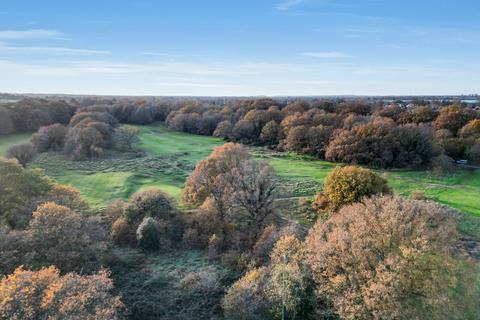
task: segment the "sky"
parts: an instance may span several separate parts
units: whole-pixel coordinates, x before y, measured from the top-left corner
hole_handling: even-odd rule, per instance
[[[76,1],[54,0],[0,1],[0,92],[178,96],[253,96],[350,95],[444,95],[480,93],[480,1],[476,0],[142,0],[86,0]]]

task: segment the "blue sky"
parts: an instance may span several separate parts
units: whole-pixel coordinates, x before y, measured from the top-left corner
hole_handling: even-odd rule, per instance
[[[148,95],[336,95],[342,94],[377,95],[467,94],[480,92],[480,1],[476,0],[194,0],[84,0],[80,1],[51,0],[1,1],[0,10],[0,92]]]

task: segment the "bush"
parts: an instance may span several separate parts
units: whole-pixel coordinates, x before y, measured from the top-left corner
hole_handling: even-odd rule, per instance
[[[145,250],[156,250],[160,249],[160,232],[158,224],[159,223],[150,217],[146,217],[142,222],[137,229],[136,234],[137,242],[140,247]]]
[[[19,144],[11,147],[8,149],[6,153],[8,158],[14,158],[24,167],[26,167],[27,163],[31,161],[35,157],[36,153],[35,147],[30,143],[22,143],[24,144]]]
[[[426,196],[424,191],[416,190],[415,190],[411,192],[410,198],[411,198],[415,200],[427,200],[427,196]]]
[[[112,224],[111,231],[111,236],[114,243],[118,245],[124,245],[133,244],[134,236],[132,229],[133,229],[124,218],[119,218]]]
[[[181,288],[191,291],[198,292],[203,294],[208,293],[219,291],[221,290],[221,284],[218,273],[214,268],[206,268],[197,272],[191,272],[186,275],[180,282]]]
[[[132,150],[133,146],[133,144],[138,142],[139,140],[138,135],[139,131],[136,127],[130,126],[123,126],[117,129],[116,128],[113,138],[114,143],[116,147],[120,150],[124,151],[128,151]]]
[[[390,194],[392,191],[388,184],[387,180],[381,177],[372,171],[368,169],[352,166],[348,166],[346,167],[337,167],[326,177],[324,185],[324,193],[328,200],[329,208],[333,210],[338,210],[341,206],[350,204],[361,201],[364,197],[369,197],[376,194]]]
[[[454,160],[448,156],[444,154],[442,154],[438,156],[433,158],[431,162],[431,166],[434,173],[438,175],[445,175],[450,173],[455,169]]]
[[[35,146],[38,152],[43,153],[41,152],[54,151],[59,151],[63,150],[65,142],[65,138],[68,130],[64,125],[58,124],[55,124],[47,126],[41,127],[38,132],[34,134],[32,138],[32,142]]]
[[[77,212],[83,212],[89,209],[88,203],[81,197],[80,192],[76,189],[70,186],[57,184],[53,186],[52,190],[46,195],[42,201],[47,202],[53,202],[59,205],[67,207]]]
[[[226,318],[232,320],[261,320],[270,318],[269,304],[263,294],[263,289],[265,285],[266,269],[264,268],[250,270],[246,275],[236,282],[227,291],[222,304],[224,312]]]
[[[480,163],[480,140],[470,148],[468,154],[470,160],[475,163]]]
[[[140,191],[134,194],[131,198],[130,203],[125,211],[125,215],[128,222],[134,225],[138,225],[145,217],[152,217],[158,219],[170,219],[174,216],[175,210],[175,206],[173,200],[165,193],[159,189],[148,189],[150,190]]]

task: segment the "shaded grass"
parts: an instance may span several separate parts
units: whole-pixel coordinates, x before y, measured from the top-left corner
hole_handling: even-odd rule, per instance
[[[222,310],[220,306],[224,291],[238,276],[215,261],[206,260],[204,252],[193,250],[177,250],[167,253],[150,252],[146,253],[135,249],[121,248],[115,248],[112,252],[110,266],[115,286],[116,293],[121,294],[128,311],[128,319],[154,319],[222,319]],[[190,273],[207,270],[215,273],[218,277],[218,289],[195,290],[182,286],[182,279]]]
[[[21,134],[16,134],[8,135],[4,136],[0,135],[0,156],[5,156],[8,149],[9,148],[14,145],[22,143],[26,143],[30,141],[31,137],[31,133],[19,133]]]

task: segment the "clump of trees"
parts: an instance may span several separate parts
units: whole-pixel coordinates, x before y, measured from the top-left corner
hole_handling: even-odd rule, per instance
[[[103,270],[96,274],[84,276],[73,273],[61,275],[60,270],[52,266],[35,271],[26,270],[21,267],[17,268],[11,275],[5,276],[0,280],[0,318],[13,320],[36,319],[99,319],[107,320],[122,319],[125,308],[119,297],[112,295],[113,284],[108,272]]]
[[[254,161],[251,157],[245,147],[238,144],[229,143],[215,149],[207,159],[197,163],[195,169],[187,180],[181,200],[188,205],[200,206],[201,212],[194,216],[185,238],[196,236],[203,238],[203,242],[210,241],[210,247],[218,242],[217,250],[250,250],[258,239],[262,231],[274,214],[275,183],[273,170],[267,163]]]
[[[87,215],[88,205],[80,196],[79,192],[71,187],[55,184],[40,171],[24,168],[16,161],[0,158],[0,257],[0,319],[122,319],[124,312],[124,307],[119,297],[112,295],[113,284],[109,277],[109,272],[101,269],[105,262],[109,247],[108,238],[102,222],[99,218]]]
[[[24,99],[17,102],[0,106],[0,135],[7,134],[25,132],[32,132],[36,131],[41,127],[56,123],[67,124],[76,111],[77,107],[75,103],[63,101],[64,100],[28,99]]]
[[[50,179],[43,175],[41,171],[34,169],[25,169],[15,160],[11,160],[0,158],[0,222],[14,228],[20,228],[26,226],[37,203],[49,193],[53,186],[53,182]]]
[[[35,146],[38,152],[57,151],[62,151],[64,147],[65,143],[65,139],[68,132],[67,127],[61,124],[57,123],[39,128],[39,131],[32,136],[32,142]]]
[[[116,202],[111,205],[109,212],[113,221],[111,231],[111,235],[115,243],[122,245],[138,246],[143,249],[148,250],[168,250],[176,243],[180,242],[182,237],[184,221],[177,211],[173,200],[161,190],[157,189],[150,189],[138,192],[133,195],[128,203]]]

